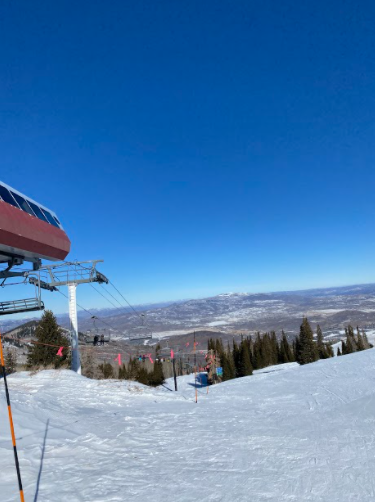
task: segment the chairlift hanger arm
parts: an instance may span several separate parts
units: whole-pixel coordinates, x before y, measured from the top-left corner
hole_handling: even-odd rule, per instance
[[[57,288],[54,286],[52,286],[48,283],[35,277],[29,277],[29,283],[39,287],[53,292],[53,291],[57,291]]]
[[[25,277],[26,272],[12,272],[8,271],[11,270],[8,268],[0,272],[0,279],[5,279],[15,277]]]

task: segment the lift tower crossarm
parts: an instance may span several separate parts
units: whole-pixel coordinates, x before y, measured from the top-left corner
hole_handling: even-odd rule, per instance
[[[91,260],[93,261],[71,262],[65,262],[61,264],[48,265],[41,267],[40,271],[46,273],[48,280],[45,281],[52,287],[56,287],[68,285],[74,283],[75,285],[95,282],[108,284],[108,280],[105,275],[96,270],[97,263],[102,263],[104,260]]]

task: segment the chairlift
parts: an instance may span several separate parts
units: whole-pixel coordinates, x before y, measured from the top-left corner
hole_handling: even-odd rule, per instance
[[[95,316],[90,317],[93,321],[93,328],[87,331],[85,335],[85,344],[93,344],[93,346],[98,346],[103,345],[106,343],[110,343],[111,339],[111,334],[109,330],[105,328],[98,328],[96,325],[96,320],[99,319]]]
[[[128,341],[141,341],[149,339],[152,339],[152,333],[148,332],[149,333],[135,333],[134,335],[130,335],[128,339],[130,340]],[[142,320],[140,325],[132,329],[137,330],[142,330],[149,329],[146,324],[145,319],[145,315],[143,312],[140,316]]]
[[[141,335],[143,334],[141,334],[133,336],[129,336],[129,341],[140,341],[150,339],[152,339],[152,334],[150,333],[148,334]]]
[[[31,312],[37,311],[44,310],[44,304],[41,298],[41,283],[39,273],[35,272],[36,276],[34,282],[32,282],[35,288],[35,295],[33,298],[29,298],[18,300],[13,300],[2,302],[0,302],[0,316],[3,315]],[[4,278],[2,285],[3,287],[7,276],[14,277],[20,277],[24,274],[21,272],[9,272],[13,265],[9,263],[7,268],[0,272],[0,278]],[[23,282],[26,283],[25,279]]]

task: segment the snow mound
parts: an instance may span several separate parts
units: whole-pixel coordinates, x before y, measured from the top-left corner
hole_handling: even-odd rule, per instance
[[[157,390],[127,381],[93,381],[67,371],[45,371],[35,375],[25,372],[8,377],[26,502],[53,502],[175,501],[188,502],[197,500],[210,502],[281,501],[316,502],[373,501],[375,497],[373,474],[375,467],[375,350],[361,352],[300,367],[294,364],[266,368],[251,377],[233,380],[206,389],[204,373],[197,384],[198,404],[195,403],[194,376],[178,378],[179,392],[174,392],[173,379]],[[0,486],[1,502],[12,502],[19,499],[3,384],[0,380]]]

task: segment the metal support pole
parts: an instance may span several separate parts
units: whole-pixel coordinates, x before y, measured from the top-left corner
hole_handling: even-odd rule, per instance
[[[198,395],[197,390],[197,380],[196,369],[197,364],[196,349],[196,339],[195,330],[194,333],[194,343],[193,347],[194,359],[194,373],[195,391],[195,401],[197,404],[197,399]]]
[[[76,291],[77,283],[68,283],[69,303],[69,314],[71,330],[71,346],[72,350],[71,365],[71,369],[81,375],[81,367],[79,350],[78,339],[78,327],[77,310],[76,295]]]
[[[177,388],[176,368],[175,365],[175,358],[174,356],[172,360],[173,368],[174,379],[175,391],[179,390]]]
[[[15,435],[12,415],[11,406],[8,387],[7,382],[5,366],[1,336],[0,333],[0,359],[2,371],[5,387],[8,412],[10,428],[11,432],[13,449],[18,481],[20,497],[21,502],[25,502],[22,484],[21,475],[16,444],[16,440]]]

